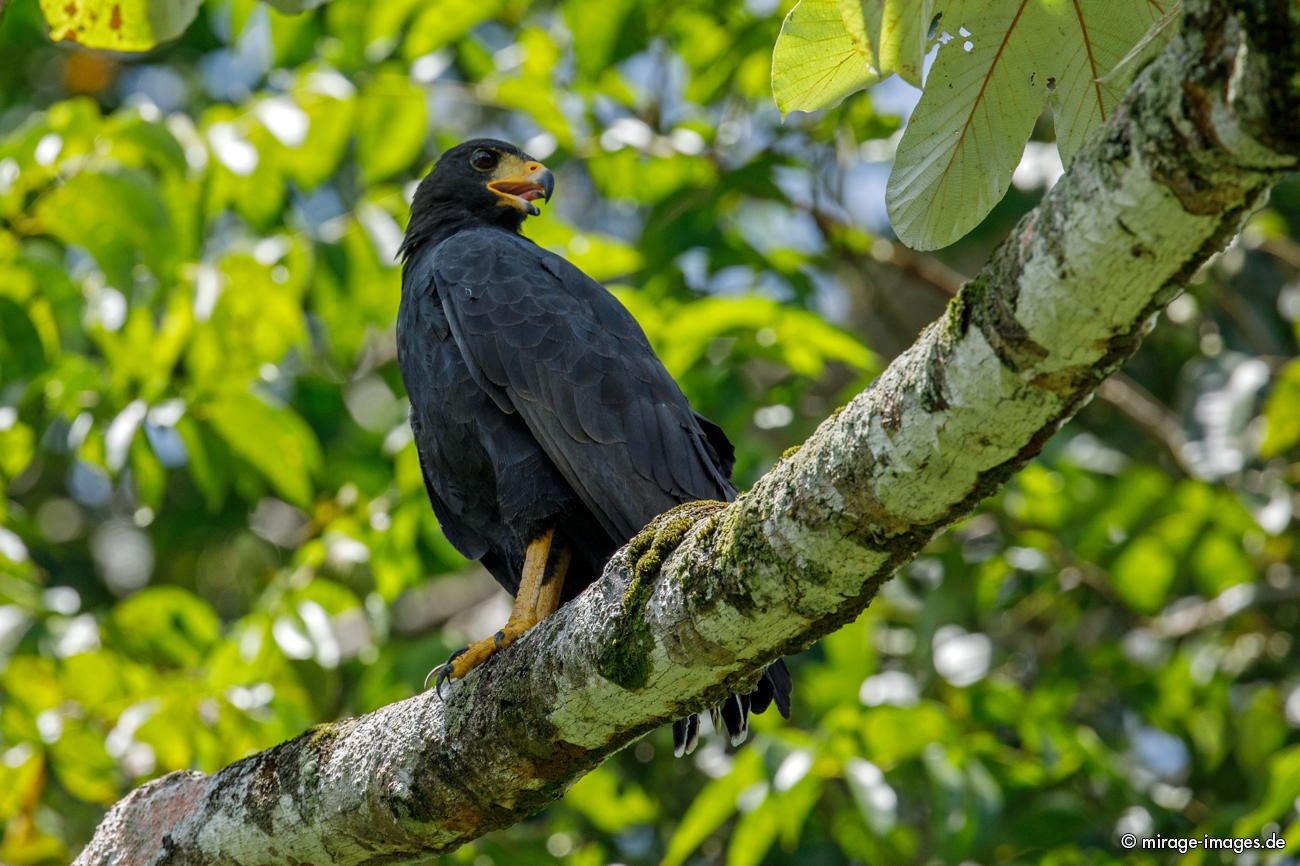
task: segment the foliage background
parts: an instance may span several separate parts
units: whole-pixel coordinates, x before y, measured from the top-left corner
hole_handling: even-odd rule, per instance
[[[115,54],[50,42],[36,0],[12,0],[0,21],[0,711],[0,863],[68,863],[110,803],[144,780],[181,767],[210,771],[336,716],[359,713],[415,693],[429,667],[504,619],[505,597],[442,539],[425,498],[407,428],[391,333],[400,286],[394,258],[410,193],[439,150],[473,134],[515,140],[558,172],[557,199],[526,231],[618,289],[699,409],[719,421],[738,443],[740,482],[750,482],[906,345],[1059,171],[1049,122],[1040,121],[1009,195],[971,236],[935,256],[913,254],[891,240],[883,199],[890,158],[917,92],[895,77],[827,112],[780,119],[769,92],[770,55],[788,2],[338,0],[296,17],[248,0],[208,0],[181,39],[143,54]],[[892,581],[862,619],[792,660],[798,689],[793,722],[764,717],[739,751],[710,740],[691,760],[673,761],[666,730],[653,734],[586,778],[544,814],[446,857],[451,864],[728,864],[1157,862],[1117,847],[1117,835],[1281,835],[1300,850],[1300,682],[1297,484],[1300,479],[1300,186],[1294,180],[1167,312],[1130,366],[1009,487]]]

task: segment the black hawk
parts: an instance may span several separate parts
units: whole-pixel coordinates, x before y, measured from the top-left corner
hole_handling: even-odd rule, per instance
[[[519,233],[525,216],[539,214],[535,200],[550,198],[554,183],[551,171],[507,142],[480,138],[447,150],[416,190],[403,246],[403,285],[397,328],[398,360],[411,405],[410,419],[429,498],[446,538],[466,557],[478,560],[516,600],[504,629],[457,652],[436,671],[437,684],[462,677],[592,583],[615,551],[656,516],[681,503],[705,499],[732,501],[737,492],[729,479],[735,452],[722,429],[693,410],[630,313],[605,288],[563,258],[543,249]],[[745,738],[748,711],[761,712],[773,703],[788,718],[790,677],[779,660],[747,695],[734,695],[713,712],[736,744]],[[674,749],[679,755],[694,748],[699,730],[698,716],[674,722]]]

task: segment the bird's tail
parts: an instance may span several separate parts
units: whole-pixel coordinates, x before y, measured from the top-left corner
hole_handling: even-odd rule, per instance
[[[738,745],[746,739],[748,732],[748,717],[750,712],[760,714],[774,703],[782,717],[788,720],[790,715],[791,677],[783,659],[779,659],[765,670],[751,693],[741,695],[733,694],[720,705],[709,710],[713,725],[718,732],[725,730],[732,745]],[[674,754],[678,757],[692,753],[698,742],[700,720],[696,713],[673,722]]]

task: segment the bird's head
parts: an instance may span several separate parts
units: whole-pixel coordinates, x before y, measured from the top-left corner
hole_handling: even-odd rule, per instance
[[[493,225],[517,231],[524,217],[541,213],[534,201],[539,199],[549,201],[554,187],[554,177],[546,167],[511,144],[496,139],[474,139],[460,144],[443,153],[428,176],[419,185],[412,204],[411,227],[454,223],[458,225]]]

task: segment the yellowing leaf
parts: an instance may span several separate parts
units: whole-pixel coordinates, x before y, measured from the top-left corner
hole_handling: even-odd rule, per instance
[[[887,189],[887,208],[896,234],[909,246],[926,251],[948,245],[973,229],[1005,194],[1025,143],[1048,96],[1048,72],[1062,39],[1060,3],[1050,5],[1034,0],[990,0],[981,13],[966,20],[944,20],[949,33],[964,25],[970,36],[956,36],[941,49],[899,147]]]
[[[866,41],[866,31],[857,0],[842,4],[836,0],[800,0],[785,19],[773,51],[772,84],[774,99],[783,115],[794,110],[811,111],[835,106],[846,96],[879,80]]]
[[[1065,41],[1059,46],[1061,66],[1055,74],[1056,84],[1050,98],[1055,122],[1058,146],[1063,162],[1068,164],[1091,132],[1105,122],[1122,95],[1127,81],[1102,80],[1150,28],[1157,13],[1147,0],[1069,0],[1065,21]]]
[[[51,29],[51,38],[56,41],[64,40],[78,42],[90,47],[123,51],[143,51],[181,35],[197,13],[201,0],[40,0],[41,10]]]

